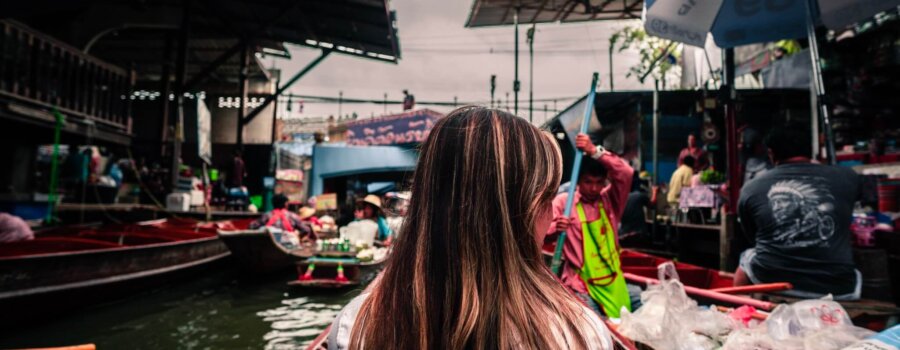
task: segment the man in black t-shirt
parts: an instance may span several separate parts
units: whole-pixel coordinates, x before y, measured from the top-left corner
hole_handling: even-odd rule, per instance
[[[860,181],[855,172],[848,168],[815,164],[810,161],[810,148],[807,143],[808,135],[800,131],[786,128],[777,128],[768,135],[765,141],[769,156],[776,167],[746,184],[742,189],[738,206],[739,221],[755,247],[741,254],[740,265],[735,276],[735,285],[787,282],[793,283],[794,289],[784,294],[806,298],[816,298],[831,293],[837,300],[851,300],[860,298],[861,276],[853,264],[850,226],[853,208],[860,195]]]

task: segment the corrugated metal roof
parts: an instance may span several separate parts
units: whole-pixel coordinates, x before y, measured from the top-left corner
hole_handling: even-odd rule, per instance
[[[469,16],[466,22],[466,27],[484,27],[489,26],[512,25],[515,11],[518,7],[520,23],[578,22],[602,20],[636,19],[640,18],[644,0],[474,0]]]
[[[189,5],[191,22],[187,74],[189,78],[246,37],[252,52],[274,54],[278,56],[290,55],[282,44],[287,43],[330,50],[338,53],[391,62],[396,62],[400,56],[393,13],[386,0],[131,0],[31,0],[26,2],[14,1],[0,1],[0,17],[15,19],[79,48],[90,48],[91,54],[126,69],[132,67],[137,71],[139,80],[156,80],[161,73],[168,39],[172,48],[170,62],[174,60],[185,3]],[[235,55],[214,72],[212,80],[235,81],[239,72],[239,55]],[[255,60],[251,62],[251,76],[264,76],[267,72]]]

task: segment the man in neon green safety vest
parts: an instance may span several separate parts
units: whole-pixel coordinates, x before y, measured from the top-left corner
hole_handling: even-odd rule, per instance
[[[555,242],[557,232],[567,231],[563,249],[565,261],[561,281],[569,288],[591,308],[611,318],[619,318],[621,307],[632,310],[631,300],[621,269],[617,231],[626,203],[632,180],[634,170],[621,158],[599,146],[595,146],[587,135],[579,134],[576,139],[576,147],[587,156],[582,163],[570,217],[563,216],[568,193],[561,193],[553,201],[553,221],[547,236]]]

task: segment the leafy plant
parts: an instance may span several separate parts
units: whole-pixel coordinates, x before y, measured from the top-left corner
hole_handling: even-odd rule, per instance
[[[628,26],[610,35],[610,47],[620,53],[630,49],[636,49],[641,57],[637,65],[630,67],[626,77],[636,76],[641,84],[646,77],[651,77],[661,82],[664,88],[668,80],[680,80],[681,72],[680,67],[677,63],[680,55],[678,43],[649,35],[642,27],[636,27]]]
[[[712,169],[708,169],[700,172],[700,179],[702,183],[711,185],[716,184],[720,184],[725,182],[725,176],[723,173],[716,171]]]

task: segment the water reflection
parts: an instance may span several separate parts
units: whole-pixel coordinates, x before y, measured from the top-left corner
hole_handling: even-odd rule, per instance
[[[296,276],[277,276],[261,280],[247,280],[228,269],[207,273],[196,278],[106,304],[47,318],[46,322],[13,330],[7,329],[0,330],[0,349],[46,347],[92,343],[103,349],[305,349],[331,322],[343,306],[358,294],[359,290],[314,292],[295,289],[286,285],[286,281]]]
[[[305,348],[331,323],[343,306],[344,302],[321,302],[324,300],[314,300],[310,297],[301,297],[297,298],[281,300],[282,305],[276,308],[258,312],[257,316],[263,317],[263,321],[271,323],[271,330],[262,337],[266,341],[265,349],[274,350]]]

